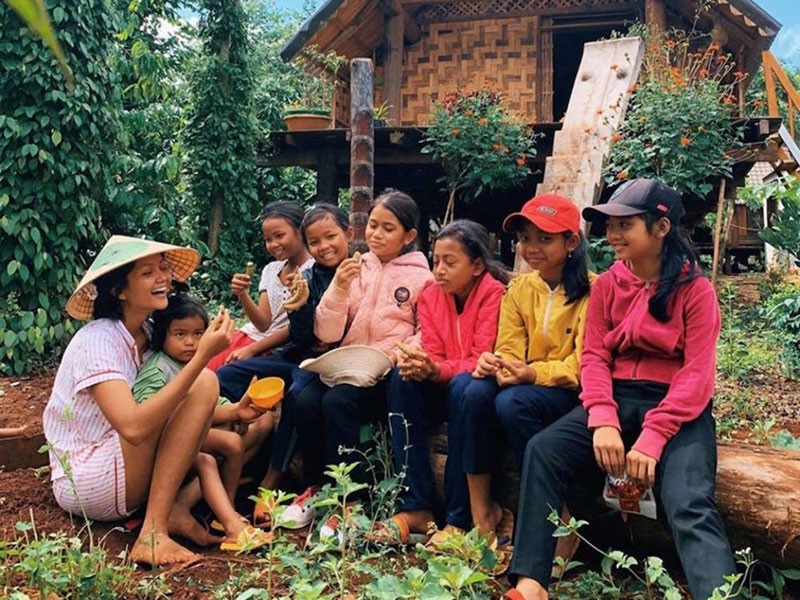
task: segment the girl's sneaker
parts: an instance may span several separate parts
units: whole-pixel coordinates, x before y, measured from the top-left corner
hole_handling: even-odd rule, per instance
[[[341,547],[343,544],[343,532],[341,526],[341,519],[337,516],[331,516],[321,527],[319,531],[319,540],[330,545]]]
[[[288,506],[279,517],[277,527],[293,530],[301,529],[308,526],[313,520],[315,515],[316,510],[312,505],[320,489],[316,486],[311,486],[300,495],[295,498],[291,505]]]

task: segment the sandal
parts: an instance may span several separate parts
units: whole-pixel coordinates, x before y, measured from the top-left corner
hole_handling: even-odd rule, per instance
[[[501,598],[501,600],[526,600],[522,594],[519,590],[515,589],[511,589],[504,594]]]
[[[515,523],[515,517],[513,512],[506,508],[502,508],[502,517],[495,529],[498,539],[498,545],[503,545],[513,540],[514,527]]]
[[[255,502],[253,512],[252,519],[254,526],[269,528],[271,525],[270,511],[274,510],[275,506],[277,505],[277,501],[274,497],[265,502],[260,500]]]
[[[409,524],[406,518],[401,514],[397,514],[389,519],[375,524],[374,528],[364,536],[371,542],[389,546],[396,546],[415,545],[419,543],[425,544],[431,537],[426,533],[411,532]]]
[[[213,531],[225,533],[225,529],[221,522],[215,519],[213,519],[209,524],[209,528]],[[241,515],[241,521],[247,525],[250,524],[247,518]]]
[[[231,541],[225,541],[220,544],[220,550],[230,552],[248,552],[259,548],[270,543],[272,539],[272,532],[265,532],[252,526],[248,525],[239,533],[235,540]]]
[[[504,575],[509,569],[513,552],[513,546],[508,541],[504,541],[495,534],[491,533],[486,547],[494,554],[496,561],[493,567],[485,569],[479,567],[479,569],[495,577]]]

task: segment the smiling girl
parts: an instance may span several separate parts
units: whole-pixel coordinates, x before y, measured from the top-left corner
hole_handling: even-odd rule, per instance
[[[427,284],[419,298],[418,311],[422,336],[422,349],[409,349],[389,378],[388,408],[396,473],[406,473],[402,483],[407,487],[399,513],[376,528],[372,539],[385,543],[406,543],[427,532],[433,520],[434,478],[431,468],[427,433],[430,425],[447,418],[450,428],[459,429],[463,394],[480,355],[493,349],[497,332],[497,319],[508,276],[503,267],[493,259],[489,247],[489,236],[485,227],[469,220],[457,220],[440,230],[433,241],[433,273],[436,281]],[[468,492],[461,462],[460,436],[449,436],[445,474],[446,530],[454,528],[465,530],[471,527]]]
[[[562,505],[565,488],[573,481],[592,482],[602,489],[603,473],[619,478],[625,474],[643,489],[653,487],[669,526],[693,598],[710,598],[736,569],[722,520],[715,504],[716,441],[711,402],[716,370],[715,353],[721,318],[714,288],[701,274],[696,255],[678,227],[684,212],[680,193],[656,180],[637,179],[622,185],[606,204],[584,209],[584,219],[605,222],[607,238],[619,259],[595,283],[589,305],[581,371],[583,386],[580,406],[535,438],[527,448],[521,484],[520,518],[511,573],[517,587],[503,596],[511,600],[546,600],[555,543],[548,507]]]
[[[397,364],[399,350],[394,347],[397,341],[419,348],[419,326],[416,315],[417,298],[423,287],[432,277],[425,255],[415,249],[419,212],[413,199],[400,191],[388,191],[377,198],[370,213],[366,228],[366,240],[370,250],[362,256],[349,258],[339,264],[332,282],[317,306],[314,327],[315,336],[323,343],[345,345],[358,344],[369,345],[386,353]],[[359,431],[362,423],[375,421],[385,414],[385,381],[366,388],[345,384],[328,387],[316,376],[296,398],[293,416],[303,457],[304,476],[309,486],[321,483],[325,464],[340,463],[339,447],[360,448]]]
[[[272,202],[266,207],[261,227],[266,250],[275,259],[264,267],[258,287],[259,294],[257,304],[250,295],[251,276],[244,273],[236,273],[231,280],[231,290],[240,302],[249,322],[235,333],[230,347],[210,361],[208,367],[215,371],[223,365],[257,356],[276,349],[288,341],[288,317],[282,303],[290,296],[289,286],[295,273],[310,268],[312,261],[303,243],[300,227],[305,212],[297,202]]]
[[[531,438],[578,404],[579,367],[590,283],[587,261],[587,243],[580,230],[580,216],[577,208],[569,199],[551,194],[537,196],[527,202],[520,212],[508,216],[503,223],[504,230],[516,232],[519,252],[534,272],[519,276],[512,281],[502,302],[495,353],[485,352],[478,359],[473,381],[465,391],[462,428],[450,435],[462,436],[472,518],[480,533],[497,532],[501,537],[511,535],[512,517],[509,511],[503,509],[491,498],[491,473],[497,462],[496,443],[486,443],[500,434],[498,424],[509,440],[517,462],[521,466],[525,448]]]

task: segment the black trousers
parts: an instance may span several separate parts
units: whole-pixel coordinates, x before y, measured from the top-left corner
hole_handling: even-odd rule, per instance
[[[340,454],[339,449],[352,448],[363,450],[368,446],[367,440],[361,440],[360,433],[362,424],[377,422],[386,415],[386,384],[385,380],[368,389],[345,384],[329,387],[316,377],[299,391],[292,406],[292,420],[296,428],[298,446],[303,458],[304,478],[306,485],[321,485],[324,481],[325,465],[362,461],[351,477],[358,481],[366,482],[366,466],[363,462],[363,457],[357,454]]]
[[[717,457],[714,421],[710,406],[694,421],[684,424],[676,435],[667,443],[656,469],[656,498],[671,531],[693,597],[697,600],[709,599],[714,588],[724,583],[724,576],[736,572],[734,560],[714,498]],[[593,432],[588,429],[588,415],[582,406],[576,408],[531,439],[526,448],[522,474],[520,504],[516,522],[515,551],[510,571],[513,577],[523,576],[533,578],[546,588],[549,583],[556,541],[552,535],[555,528],[547,519],[552,507],[560,512],[567,486],[578,479],[585,481],[587,472],[598,471],[593,452]],[[614,382],[613,394],[617,404],[623,439],[627,451],[637,439],[646,413],[660,402],[667,390],[666,386],[645,382]]]

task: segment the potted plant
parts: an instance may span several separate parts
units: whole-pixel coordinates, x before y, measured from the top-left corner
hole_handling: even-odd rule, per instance
[[[388,101],[383,101],[380,105],[376,105],[373,109],[373,121],[374,127],[385,127],[390,124],[390,120],[388,117],[389,113],[393,107],[392,105],[388,104]]]
[[[333,127],[334,121],[332,113],[335,92],[339,84],[338,73],[348,60],[334,51],[323,52],[316,46],[309,46],[302,51],[299,57],[293,64],[296,70],[294,77],[296,84],[296,98],[287,107],[284,112],[284,119],[288,130],[317,129],[325,129]]]

